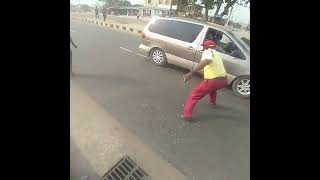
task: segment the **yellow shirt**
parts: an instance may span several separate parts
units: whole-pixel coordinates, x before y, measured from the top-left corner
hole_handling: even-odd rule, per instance
[[[223,77],[227,75],[226,71],[224,67],[222,59],[220,53],[212,49],[207,49],[203,52],[201,60],[211,60],[212,62],[205,66],[204,69],[204,79],[212,79],[218,77]]]

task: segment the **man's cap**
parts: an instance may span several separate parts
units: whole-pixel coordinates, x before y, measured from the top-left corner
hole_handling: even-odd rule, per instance
[[[207,48],[216,46],[216,43],[214,41],[210,40],[206,40],[200,45],[204,46],[202,47],[206,49]]]

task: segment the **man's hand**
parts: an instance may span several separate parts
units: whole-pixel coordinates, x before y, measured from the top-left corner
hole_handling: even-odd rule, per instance
[[[192,73],[190,72],[188,73],[184,75],[183,74],[183,79],[184,83],[185,83],[191,79],[192,77]]]

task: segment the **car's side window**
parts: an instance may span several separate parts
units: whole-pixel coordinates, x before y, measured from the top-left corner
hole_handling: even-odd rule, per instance
[[[200,32],[203,28],[203,26],[201,25],[190,23],[179,21],[175,21],[175,25],[177,28],[178,35],[177,39],[187,42],[192,43],[198,36]]]
[[[166,36],[183,41],[191,43],[196,39],[200,32],[203,28],[203,26],[201,25],[190,23],[180,21],[170,20],[161,19],[157,19],[154,23],[149,26],[148,30],[155,33]]]
[[[171,30],[170,23],[170,21],[159,19],[157,20],[156,20],[150,25],[148,29],[149,29],[150,32],[152,32],[163,35],[167,35]]]
[[[217,43],[217,51],[221,52],[222,53],[227,54],[236,58],[244,60],[245,58],[244,54],[242,52],[239,48],[233,41],[233,40],[228,37],[227,35],[222,32],[219,31],[212,28],[209,28],[208,30],[205,38],[208,39],[212,40]]]

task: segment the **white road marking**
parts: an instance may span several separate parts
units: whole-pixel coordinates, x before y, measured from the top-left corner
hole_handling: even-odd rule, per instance
[[[133,53],[134,53],[134,52],[128,49],[121,47],[120,48],[120,49]]]
[[[131,50],[121,47],[119,48],[121,49],[131,53],[135,54],[142,57],[147,58],[147,56],[142,55]]]

